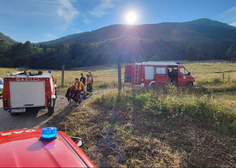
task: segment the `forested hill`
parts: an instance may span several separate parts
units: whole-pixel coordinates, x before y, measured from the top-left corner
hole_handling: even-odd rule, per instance
[[[86,44],[91,43],[95,43],[108,40],[110,39],[117,38],[124,36],[128,36],[138,38],[151,40],[158,39],[179,41],[189,43],[193,42],[197,43],[203,40],[207,41],[224,40],[236,40],[236,28],[232,26],[217,21],[213,21],[209,19],[199,19],[194,21],[179,23],[163,23],[155,24],[133,25],[113,25],[101,28],[93,31],[76,34],[71,35],[54,40],[46,42],[41,42],[37,44],[45,44],[49,45],[62,44],[84,43]]]
[[[12,44],[16,42],[17,41],[15,41],[9,37],[4,35],[4,34],[0,32],[0,41],[3,42],[4,40],[5,43]]]
[[[4,40],[0,40],[0,67],[22,67],[44,69],[57,69],[64,65],[68,68],[86,66],[99,65],[103,65],[120,62],[131,63],[134,59],[139,62],[153,60],[204,60],[219,59],[236,60],[236,28],[226,24],[208,19],[201,19],[182,23],[166,23],[142,25],[113,25],[105,27],[89,32],[71,35],[47,42],[35,44],[33,44],[29,41],[24,43],[18,42],[11,42],[10,38],[5,38]]]

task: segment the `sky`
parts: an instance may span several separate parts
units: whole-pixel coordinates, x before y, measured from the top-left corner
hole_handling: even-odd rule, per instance
[[[128,24],[132,25],[149,24],[155,24],[165,22],[183,22],[190,21],[202,18],[207,18],[229,24],[229,25],[236,26],[236,0],[0,0],[0,32],[16,41],[21,42],[29,41],[33,43],[52,40],[69,35],[84,32],[91,31],[114,24]],[[127,19],[128,13],[132,13],[131,18]]]

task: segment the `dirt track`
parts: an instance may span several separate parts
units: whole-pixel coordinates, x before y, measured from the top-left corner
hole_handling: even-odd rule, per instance
[[[50,126],[50,121],[51,121],[55,118],[51,118],[55,116],[60,116],[59,113],[63,115],[64,110],[71,106],[75,106],[75,102],[73,102],[69,105],[68,101],[64,95],[58,95],[56,102],[55,109],[53,116],[48,115],[48,110],[46,109],[42,109],[39,111],[31,112],[30,115],[26,113],[20,113],[19,115],[15,116],[11,116],[8,111],[3,110],[3,103],[1,98],[0,101],[0,131],[16,129],[27,128],[40,128],[46,126]],[[94,90],[93,95],[101,94],[105,91],[103,90],[99,90],[101,91],[95,91]],[[88,98],[86,101],[89,99],[89,95]]]
[[[0,131],[15,129],[28,128],[37,128],[39,127],[47,122],[49,117],[50,117],[47,112],[47,109],[41,109],[40,111],[36,112],[36,111],[29,114],[25,113],[22,113],[16,116],[11,116],[9,113],[9,112],[3,110],[3,106],[2,99],[0,99]],[[64,96],[60,95],[58,95],[56,102],[54,115],[59,113],[65,109],[68,104],[68,102]]]

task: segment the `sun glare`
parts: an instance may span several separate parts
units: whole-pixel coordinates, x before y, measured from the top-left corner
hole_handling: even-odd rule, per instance
[[[126,16],[126,20],[128,24],[134,24],[136,21],[137,17],[135,13],[133,12],[129,12]]]

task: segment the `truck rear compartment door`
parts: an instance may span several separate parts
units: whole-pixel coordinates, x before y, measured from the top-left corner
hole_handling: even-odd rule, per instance
[[[25,107],[23,108],[30,107],[40,107],[45,106],[45,83],[44,81],[32,82],[15,82],[11,81],[10,84],[10,94],[11,108],[20,108]]]
[[[132,70],[132,65],[126,65],[125,68],[125,83],[131,83],[132,79],[132,73],[133,75]]]
[[[154,66],[145,66],[144,70],[145,72],[144,71],[145,75],[145,81],[144,79],[145,86],[147,86],[151,83],[150,82],[154,81],[155,74],[154,70]]]

